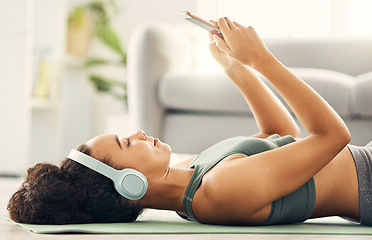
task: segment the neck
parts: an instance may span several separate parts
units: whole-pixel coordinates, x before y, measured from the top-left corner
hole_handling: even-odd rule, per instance
[[[176,211],[183,212],[183,201],[184,195],[191,179],[193,173],[193,169],[177,168],[169,167],[164,175],[164,177],[159,180],[155,182],[149,182],[149,189],[148,194],[146,194],[142,201],[142,205],[144,208],[148,208],[166,210],[171,210]]]

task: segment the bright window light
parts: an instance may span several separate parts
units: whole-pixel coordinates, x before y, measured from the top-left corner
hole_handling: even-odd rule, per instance
[[[349,0],[348,3],[348,13],[349,19],[347,28],[350,35],[355,36],[371,36],[372,34],[372,1],[370,0]]]
[[[205,13],[210,18],[214,18],[227,16],[244,25],[253,25],[262,37],[278,38],[287,37],[337,37],[360,36],[372,36],[372,0],[199,0],[198,10],[199,14]]]

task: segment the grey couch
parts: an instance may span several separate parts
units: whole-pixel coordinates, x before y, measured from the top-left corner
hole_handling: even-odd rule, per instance
[[[221,140],[232,136],[243,135],[248,136],[258,132],[253,116],[244,99],[229,79],[214,64],[210,56],[199,54],[207,51],[207,41],[198,39],[198,35],[205,32],[194,32],[187,27],[161,22],[149,22],[137,29],[130,41],[128,51],[128,64],[129,112],[139,128],[169,144],[174,152],[185,153],[198,153],[213,144]],[[281,61],[323,96],[342,117],[351,131],[352,137],[351,144],[364,145],[372,140],[372,39],[277,39],[265,40],[267,46],[275,55]],[[305,137],[307,133],[301,125],[301,137]]]

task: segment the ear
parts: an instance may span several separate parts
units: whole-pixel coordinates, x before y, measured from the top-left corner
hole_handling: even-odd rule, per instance
[[[120,177],[113,179],[115,186],[115,188],[119,194],[126,198],[130,200],[138,200],[144,196],[145,195],[148,188],[148,182],[146,177],[140,172],[134,169],[127,168],[120,171]]]

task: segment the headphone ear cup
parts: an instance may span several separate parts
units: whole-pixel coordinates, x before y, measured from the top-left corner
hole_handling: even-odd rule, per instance
[[[148,182],[145,176],[140,172],[134,169],[129,169],[117,170],[105,164],[94,158],[74,149],[72,149],[68,157],[68,158],[81,164],[99,173],[112,180],[115,188],[118,193],[122,196],[130,200],[137,200],[143,197],[147,190],[148,186]]]
[[[124,197],[130,200],[137,200],[143,197],[145,194],[147,190],[148,186],[148,182],[145,176],[140,172],[134,169],[126,169],[122,170],[122,176],[119,182],[115,182],[115,187],[118,192]]]

